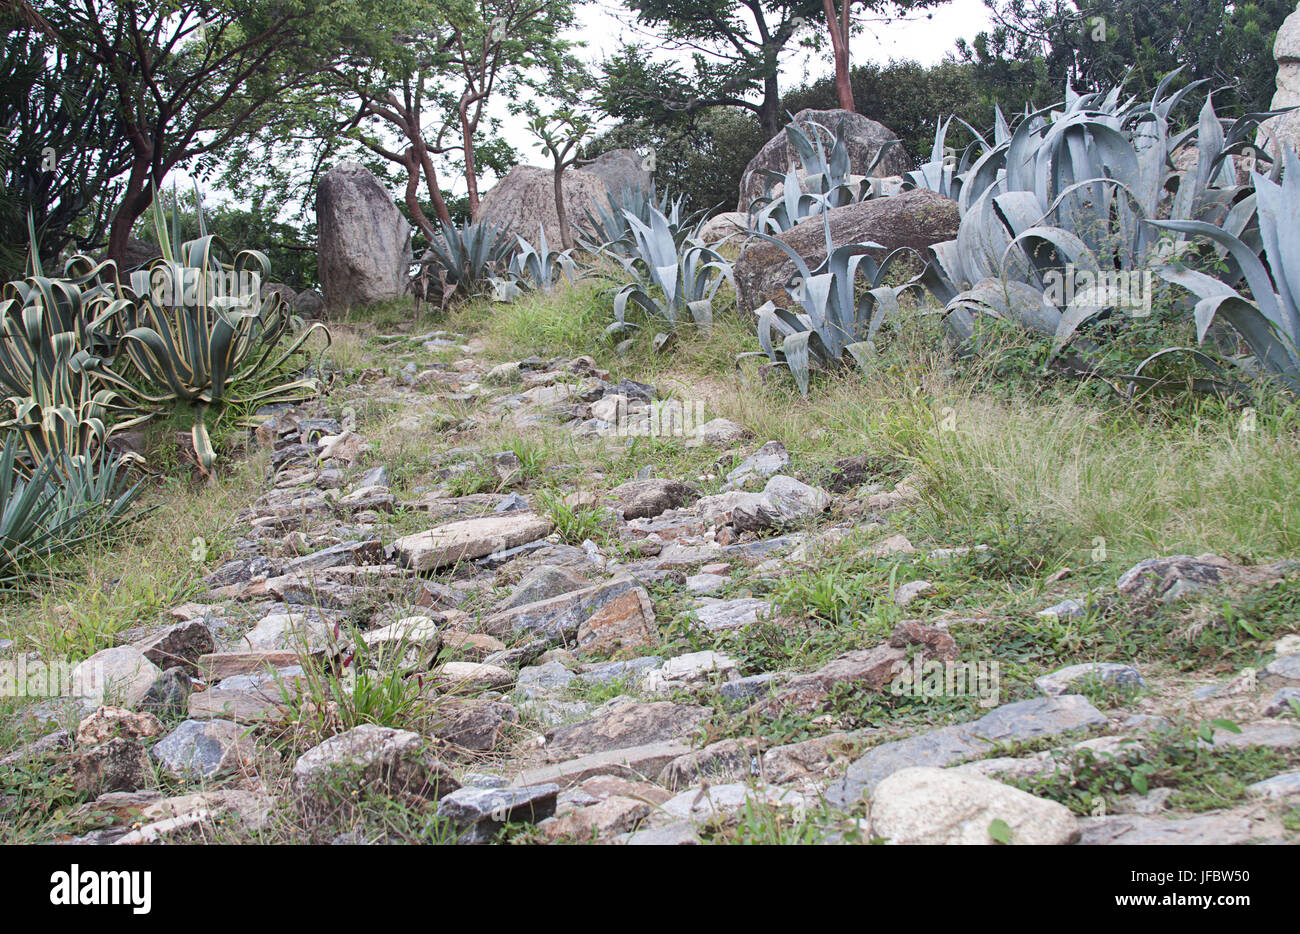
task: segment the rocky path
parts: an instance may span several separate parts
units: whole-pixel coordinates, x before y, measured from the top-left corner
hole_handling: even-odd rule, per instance
[[[917,690],[933,675],[937,694],[958,692],[951,679],[981,677],[962,645],[974,621],[924,609],[937,585],[908,572],[891,581],[895,620],[886,632],[817,630],[808,639],[843,639],[818,665],[767,668],[753,644],[777,631],[799,637],[807,623],[783,611],[770,586],[846,548],[865,565],[960,559],[965,548],[919,550],[891,523],[917,496],[910,477],[875,483],[866,458],[842,462],[824,486],[799,468],[786,449],[721,418],[695,425],[690,405],[657,399],[656,387],[613,379],[587,358],[483,364],[477,343],[439,332],[410,343],[418,359],[393,376],[377,370],[316,405],[279,411],[255,432],[269,454],[267,488],[232,525],[233,557],[208,573],[203,595],[171,612],[176,622],[85,660],[82,673],[108,672],[76,729],[48,735],[6,761],[56,753],[88,796],[84,842],[305,839],[362,843],[413,838],[411,814],[441,839],[655,844],[734,840],[830,842],[1100,844],[1294,842],[1300,838],[1300,635],[1281,640],[1268,666],[1217,682],[1158,679],[1127,663],[1085,663],[1034,672],[1033,689],[1017,699],[1001,698],[996,681],[946,716],[891,722],[875,714],[847,725],[846,708]],[[662,477],[650,457],[627,482],[605,484],[600,475],[548,497],[545,465],[490,445],[502,425],[515,433],[546,425],[580,444],[626,451],[640,437],[691,448],[712,467],[695,477]],[[1270,586],[1293,573],[1288,565],[1244,568],[1210,555],[1146,561],[1119,579],[1106,599],[1136,608],[1231,584]],[[382,409],[390,435],[433,438],[425,485],[401,489],[370,431]],[[1193,803],[1180,784],[1231,766],[1250,779],[1226,807]],[[1068,618],[1090,612],[1065,578],[1041,616]],[[404,815],[385,825],[378,801]]]

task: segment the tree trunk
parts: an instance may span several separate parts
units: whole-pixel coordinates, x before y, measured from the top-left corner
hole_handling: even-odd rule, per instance
[[[769,139],[776,136],[780,131],[782,126],[778,77],[774,66],[764,79],[764,94],[758,113],[759,122],[765,136]]]
[[[426,145],[421,138],[417,148],[421,165],[422,165],[431,202],[440,222],[451,227],[452,221],[447,206],[441,192],[436,171]]]
[[[557,213],[561,232],[561,242],[564,250],[570,250],[574,248],[573,238],[570,229],[563,191],[563,176],[564,166],[557,164],[554,174],[554,190]]]
[[[139,154],[133,161],[126,188],[110,225],[107,258],[121,265],[125,258],[127,245],[135,222],[152,203],[153,193],[152,187],[146,184],[151,160]]]
[[[469,121],[467,103],[463,98],[459,107],[459,113],[461,125],[468,203],[472,219],[477,219],[479,212],[479,194],[476,176],[475,153],[473,138],[474,130]]]
[[[849,59],[849,17],[852,0],[842,0],[842,10],[839,16],[836,15],[835,0],[823,0],[824,7],[834,58],[836,85],[840,108],[852,112],[856,112],[850,76]]]
[[[407,207],[413,221],[421,230],[427,239],[432,240],[436,234],[432,224],[425,214],[418,198],[418,192],[421,175],[421,168],[419,158],[413,147],[408,147],[405,156],[405,164],[407,171],[407,183],[405,193],[405,199]]]

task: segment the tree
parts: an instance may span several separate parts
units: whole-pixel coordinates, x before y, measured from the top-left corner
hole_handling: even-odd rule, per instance
[[[55,26],[25,5],[0,5],[0,25],[5,29],[5,42],[0,54],[0,123],[5,128],[0,138],[0,169],[3,179],[3,194],[0,198],[0,270],[6,279],[21,276],[25,267],[29,212],[33,220],[39,254],[50,267],[71,243],[84,252],[100,247],[107,224],[113,181],[125,171],[131,159],[108,94],[107,78],[81,55],[61,49],[50,41]]]
[[[1141,0],[985,0],[996,20],[994,29],[977,35],[971,43],[959,42],[960,53],[980,68],[982,76],[1008,74],[1038,61],[1045,67],[1048,81],[1057,90],[1067,82],[1080,91],[1101,90],[1123,81],[1129,94],[1149,94],[1164,74],[1183,66],[1182,81],[1207,79],[1214,90],[1230,88],[1235,92],[1219,111],[1241,113],[1268,109],[1276,71],[1270,50],[1278,27],[1294,8],[1293,0],[1253,0],[1241,4],[1223,0],[1172,0],[1157,4]]]
[[[31,2],[31,8],[51,22],[58,49],[89,62],[104,78],[130,161],[109,229],[108,256],[121,260],[133,225],[173,168],[220,152],[237,139],[264,128],[276,101],[320,71],[322,58],[345,46],[345,39],[373,18],[368,5],[358,0],[196,0],[184,4],[73,0],[69,2]]]
[[[913,9],[934,5],[942,0],[843,0],[839,9],[833,0],[624,0],[638,23],[656,31],[656,48],[670,53],[691,55],[692,68],[688,71],[676,62],[657,60],[645,46],[627,45],[603,63],[606,89],[601,98],[602,109],[618,118],[660,120],[721,105],[745,108],[755,114],[768,137],[774,136],[784,123],[780,102],[780,58],[796,40],[819,50],[829,39],[839,73],[847,75],[849,60],[848,35],[862,26],[860,11],[878,11],[885,20]],[[840,105],[852,108],[851,90],[846,90]],[[826,30],[817,29],[813,21],[825,18]],[[852,13],[855,2],[860,12]]]
[[[780,57],[794,38],[823,9],[820,0],[624,0],[639,24],[657,30],[657,45],[668,53],[690,53],[693,67],[689,73],[678,64],[654,61],[645,46],[628,45],[603,63],[605,90],[601,97],[601,108],[615,117],[662,119],[674,113],[693,113],[708,107],[723,105],[741,107],[754,113],[769,138],[781,128],[779,76]]]
[[[536,115],[530,122],[530,129],[541,142],[553,161],[553,181],[554,195],[563,249],[570,250],[575,248],[563,192],[563,172],[579,161],[580,147],[583,140],[591,131],[592,123],[588,117],[578,114],[572,107],[563,106],[549,116]]]

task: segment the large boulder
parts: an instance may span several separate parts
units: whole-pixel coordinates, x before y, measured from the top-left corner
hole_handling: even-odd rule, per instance
[[[893,197],[876,199],[836,208],[828,212],[832,242],[835,247],[858,242],[874,242],[880,244],[884,252],[901,247],[919,249],[956,237],[960,216],[956,202],[930,190],[912,190]],[[770,299],[782,307],[791,303],[785,287],[797,269],[785,252],[770,242],[754,240],[747,245],[734,265],[739,308],[751,312]],[[822,219],[819,215],[801,222],[778,236],[814,269],[826,258]]]
[[[316,205],[318,232],[318,262],[326,309],[333,312],[395,298],[406,292],[412,258],[410,227],[388,192],[371,172],[358,163],[345,161],[328,170],[318,186]]]
[[[1271,110],[1300,105],[1300,7],[1286,18],[1276,34],[1273,52],[1277,66],[1276,91],[1271,103]],[[1300,111],[1292,111],[1265,121],[1262,136],[1267,150],[1273,157],[1279,158],[1283,147],[1300,152]]]
[[[614,191],[639,187],[648,190],[652,182],[651,173],[645,169],[641,155],[630,149],[617,149],[606,152],[591,162],[583,166],[582,170],[600,178],[608,188]]]
[[[853,174],[868,175],[867,169],[883,145],[899,137],[883,125],[859,114],[837,109],[825,110],[805,109],[794,115],[794,122],[804,126],[811,139],[813,131],[819,133],[826,144],[825,134],[807,125],[810,121],[821,124],[833,133],[841,120],[845,121],[846,135]],[[742,177],[737,210],[747,212],[753,200],[764,195],[770,182],[762,173],[764,169],[784,173],[792,166],[801,167],[798,154],[783,131],[766,143],[750,162]],[[876,177],[901,175],[914,168],[900,141],[892,146],[870,174]]]
[[[537,247],[539,223],[544,230],[550,248],[559,249],[562,242],[560,225],[555,202],[553,171],[532,166],[517,165],[481,198],[479,220],[495,225],[511,236],[520,235]],[[598,175],[586,170],[570,169],[564,172],[563,185],[566,210],[571,226],[578,223],[584,218],[584,209],[594,209],[595,205],[604,202],[607,190],[605,181]]]

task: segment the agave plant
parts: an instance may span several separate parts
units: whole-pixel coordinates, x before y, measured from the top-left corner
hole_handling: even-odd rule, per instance
[[[127,408],[111,388],[104,355],[111,355],[119,339],[118,316],[131,307],[134,298],[120,286],[113,263],[97,263],[82,255],[68,261],[63,279],[46,276],[36,249],[33,230],[27,278],[4,285],[0,311],[0,428],[18,432],[24,450],[17,467],[26,473],[49,458],[62,465],[65,459],[93,455],[112,432],[141,420],[122,417]]]
[[[655,211],[665,218],[674,240],[679,246],[698,229],[699,214],[683,216],[684,195],[673,198],[666,192],[660,198],[653,183],[648,189],[637,185],[614,189],[607,186],[605,204],[596,203],[592,208],[584,208],[584,222],[575,226],[580,246],[593,255],[604,254],[618,259],[630,256],[636,250],[636,240],[628,220],[628,215],[635,216],[642,224],[650,225]]]
[[[1254,201],[1247,186],[1237,185],[1235,157],[1253,148],[1252,136],[1264,114],[1248,115],[1226,126],[1207,95],[1197,126],[1177,133],[1170,126],[1171,112],[1199,83],[1167,93],[1175,72],[1163,79],[1150,102],[1122,100],[1118,86],[1105,93],[1081,95],[1068,90],[1063,105],[1027,113],[1012,132],[974,161],[960,179],[957,192],[961,218],[957,239],[932,246],[923,282],[946,307],[948,324],[957,337],[969,337],[977,314],[1000,316],[1055,336],[1061,347],[1082,323],[1117,305],[1113,288],[1085,288],[1070,296],[1053,285],[1075,269],[1093,281],[1147,267],[1157,247],[1157,233],[1146,221],[1160,218],[1202,221],[1242,234],[1254,220]],[[1174,154],[1194,145],[1197,159],[1195,169],[1175,166]]]
[[[524,291],[539,289],[548,294],[562,277],[572,285],[577,271],[570,251],[550,251],[543,226],[539,225],[539,248],[535,248],[521,236],[517,236],[518,247],[510,262],[507,278],[493,278],[494,299],[498,301],[512,301]]]
[[[629,212],[625,215],[633,235],[633,256],[622,258],[625,270],[633,280],[617,292],[614,303],[615,322],[607,328],[607,334],[614,335],[637,328],[636,324],[626,319],[628,303],[640,308],[650,317],[666,321],[675,327],[679,319],[688,314],[701,329],[710,329],[713,320],[712,305],[714,295],[723,280],[734,281],[731,264],[715,251],[693,240],[680,245],[676,243],[669,219],[657,209],[652,209],[650,223],[646,224]],[[661,347],[667,335],[661,334],[654,340]]]
[[[812,370],[832,370],[850,359],[865,370],[880,327],[900,314],[900,297],[910,290],[921,288],[919,277],[892,288],[884,283],[893,265],[904,255],[917,255],[910,248],[892,250],[878,264],[871,253],[884,249],[873,241],[834,247],[826,213],[822,214],[827,258],[815,269],[810,269],[805,260],[784,241],[766,234],[756,234],[781,248],[795,265],[797,273],[786,289],[798,310],[782,309],[769,301],[756,310],[762,354],[744,354],[740,357],[764,355],[772,362],[788,367],[803,395],[807,394]],[[858,289],[860,279],[865,280],[866,289]]]
[[[204,419],[210,407],[234,400],[249,404],[264,404],[302,399],[320,392],[317,379],[285,377],[282,370],[316,332],[322,333],[328,345],[330,334],[320,323],[303,330],[300,321],[289,314],[277,292],[262,296],[261,283],[269,273],[269,261],[260,251],[244,250],[232,257],[219,239],[208,234],[200,211],[200,238],[173,246],[180,235],[180,217],[173,202],[171,236],[156,211],[155,226],[162,255],[147,268],[131,273],[131,286],[138,300],[120,314],[128,323],[112,368],[100,371],[122,398],[143,411],[153,412],[183,403],[194,407],[192,439],[201,469],[210,473],[216,457]]]
[[[903,188],[907,190],[916,189],[929,189],[954,200],[958,200],[963,180],[976,160],[994,148],[1010,140],[1010,129],[1000,107],[995,104],[994,142],[992,147],[980,133],[959,117],[951,116],[946,120],[936,123],[936,133],[929,160],[917,169],[904,174]],[[947,134],[953,120],[957,121],[975,137],[963,150],[959,158],[946,147]]]
[[[802,168],[802,174],[791,164],[785,173],[761,170],[769,180],[768,193],[752,202],[749,209],[752,229],[763,232],[781,233],[802,220],[814,216],[825,207],[838,207],[867,200],[877,196],[879,191],[870,176],[883,157],[898,141],[893,139],[880,146],[863,176],[852,174],[845,123],[842,118],[833,131],[816,121],[807,121],[808,131],[792,118],[785,130],[786,136],[796,151]],[[829,149],[821,142],[824,134],[829,140]],[[782,189],[779,193],[772,193],[778,183]]]
[[[1285,171],[1280,183],[1257,172],[1252,175],[1257,206],[1258,230],[1251,244],[1223,228],[1201,221],[1180,219],[1151,221],[1153,226],[1206,239],[1213,245],[1215,259],[1226,254],[1249,290],[1243,294],[1227,282],[1175,262],[1159,264],[1155,271],[1169,282],[1192,293],[1197,299],[1193,311],[1198,341],[1204,343],[1211,326],[1221,317],[1241,336],[1259,365],[1293,391],[1300,390],[1300,235],[1294,218],[1300,209],[1300,158],[1290,148],[1285,151]]]
[[[453,290],[467,297],[485,290],[506,265],[514,244],[501,228],[486,222],[467,222],[461,226],[442,224],[436,236],[432,238],[425,256],[419,262],[424,266],[432,269],[444,283],[444,300]]]
[[[19,448],[15,438],[7,437],[0,451],[0,586],[10,586],[32,565],[126,519],[128,508],[139,492],[139,485],[129,485],[120,461],[85,458],[69,459],[60,464],[51,459],[41,462],[32,474],[24,475],[18,470]]]

